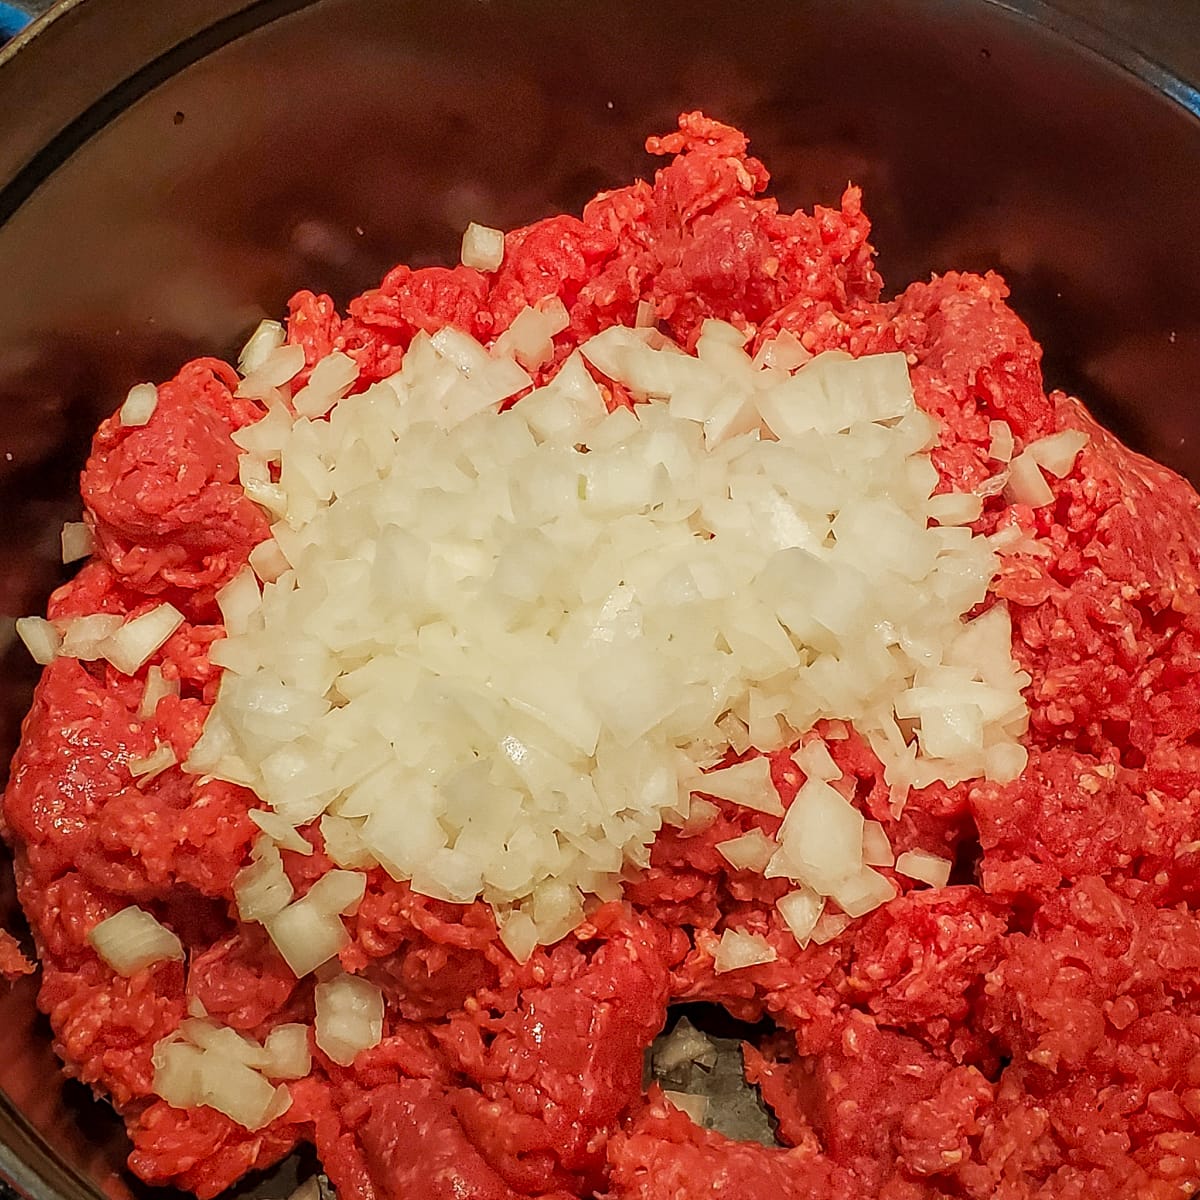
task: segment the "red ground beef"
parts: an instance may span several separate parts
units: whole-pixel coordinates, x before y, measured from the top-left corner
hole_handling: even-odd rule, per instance
[[[571,315],[546,376],[586,337],[652,303],[664,332],[691,346],[705,316],[731,320],[758,340],[786,328],[812,350],[905,351],[919,405],[939,418],[941,490],[973,487],[990,474],[989,421],[1005,419],[1021,444],[1062,428],[1086,428],[1092,439],[1044,509],[988,499],[977,532],[1015,526],[1053,551],[1007,553],[993,591],[1012,611],[1015,656],[1030,675],[1029,767],[1016,783],[928,787],[893,819],[878,761],[857,736],[829,742],[865,813],[884,822],[895,849],[942,847],[956,862],[953,886],[931,891],[895,876],[901,895],[828,944],[799,950],[773,908],[784,882],[733,870],[714,845],[752,827],[774,833],[779,819],[724,803],[712,828],[690,838],[669,830],[655,844],[650,868],[571,936],[519,966],[499,947],[490,910],[431,901],[374,870],[341,964],[377,982],[389,1001],[383,1042],[343,1068],[315,1051],[313,1075],[294,1085],[291,1110],[254,1134],[212,1110],[177,1111],[151,1094],[150,1050],[197,998],[222,1022],[259,1037],[279,1021],[312,1020],[312,979],[296,981],[258,929],[237,923],[230,885],[256,835],[249,792],[169,770],[138,788],[127,761],[167,740],[182,760],[198,735],[216,686],[205,648],[222,634],[212,596],[267,533],[266,519],[239,491],[232,432],[259,416],[227,366],[203,359],[160,388],[158,409],[144,429],[102,425],[81,488],[98,554],[50,603],[53,617],[93,611],[133,613],[169,598],[188,619],[154,659],[182,690],[147,721],[136,716],[143,683],[102,665],[56,660],[40,682],[4,800],[4,820],[42,967],[41,997],[67,1070],[112,1098],[128,1120],[137,1174],[211,1196],[309,1140],[345,1200],[488,1200],[597,1194],[617,1200],[681,1200],[723,1192],[747,1197],[906,1200],[1179,1200],[1200,1183],[1200,500],[1182,480],[1116,443],[1068,396],[1044,393],[1037,347],[995,276],[943,275],[884,302],[857,189],[836,208],[787,215],[762,194],[769,178],[738,132],[691,113],[651,150],[676,157],[654,179],[596,197],[579,219],[560,215],[508,234],[500,271],[399,267],[340,315],[329,298],[301,292],[292,302],[289,335],[312,364],[337,348],[359,361],[361,387],[396,370],[414,333],[451,323],[490,342],[526,304],[558,295]],[[699,1127],[642,1086],[642,1053],[675,1000],[711,1000],[742,1019],[774,1018],[779,1032],[746,1053],[748,1074],[775,1112],[783,1149],[736,1143]],[[144,905],[183,937],[190,957],[118,978],[87,945],[88,930],[132,901]],[[712,971],[715,942],[727,924],[764,934],[778,960],[721,976]],[[313,827],[314,856],[283,855],[298,891],[329,865]],[[803,779],[783,754],[772,765],[785,804]],[[22,969],[5,941],[0,970]]]

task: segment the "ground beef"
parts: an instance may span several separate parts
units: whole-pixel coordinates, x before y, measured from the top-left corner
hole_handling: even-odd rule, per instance
[[[396,370],[414,333],[451,323],[491,342],[527,303],[558,295],[571,315],[544,378],[586,337],[651,303],[663,331],[690,347],[704,317],[722,317],[761,339],[788,329],[811,350],[905,351],[919,404],[938,418],[941,490],[974,487],[991,474],[989,421],[1007,420],[1021,444],[1062,428],[1086,428],[1092,438],[1048,506],[1034,510],[992,495],[975,529],[1032,534],[1005,557],[993,592],[1011,607],[1015,656],[1030,675],[1029,767],[1016,783],[927,787],[894,819],[877,759],[855,735],[829,742],[865,813],[884,822],[895,849],[940,847],[956,861],[952,886],[932,891],[895,876],[901,895],[829,943],[799,950],[773,908],[784,883],[730,868],[715,843],[778,820],[726,803],[703,834],[663,833],[647,870],[564,941],[519,966],[499,947],[490,910],[439,903],[374,870],[341,963],[378,983],[389,1001],[383,1042],[342,1068],[318,1052],[286,1115],[253,1134],[211,1109],[176,1110],[151,1094],[150,1049],[197,999],[223,1023],[259,1036],[279,1021],[312,1020],[312,979],[296,981],[258,930],[236,922],[230,886],[256,835],[248,792],[170,769],[139,788],[127,762],[165,740],[182,759],[198,735],[216,686],[205,648],[222,633],[212,596],[268,531],[263,515],[240,493],[232,432],[259,416],[227,366],[205,359],[182,369],[144,429],[102,425],[81,488],[98,554],[51,602],[50,613],[135,612],[168,598],[188,619],[154,660],[181,688],[149,721],[136,715],[143,684],[102,665],[56,660],[40,682],[4,800],[4,820],[42,968],[41,998],[67,1071],[111,1097],[128,1121],[137,1175],[211,1196],[310,1141],[345,1200],[505,1200],[537,1196],[683,1200],[724,1191],[748,1197],[907,1200],[1178,1200],[1200,1186],[1200,503],[1184,481],[1117,444],[1068,396],[1044,393],[1038,348],[995,276],[948,274],[883,300],[859,193],[851,187],[837,208],[787,214],[762,195],[769,177],[738,132],[693,113],[649,149],[674,157],[654,179],[596,197],[579,218],[560,215],[508,234],[500,270],[399,267],[340,314],[329,298],[302,292],[292,301],[288,335],[312,364],[334,349],[359,361],[361,387]],[[715,1001],[741,1019],[773,1018],[779,1032],[746,1053],[748,1074],[774,1111],[783,1149],[736,1143],[697,1126],[642,1084],[642,1053],[675,1000]],[[144,905],[183,937],[190,957],[119,978],[88,947],[87,931],[132,901]],[[727,925],[764,934],[777,961],[717,976],[715,940]],[[314,856],[283,855],[298,890],[329,865],[314,827]],[[772,765],[785,804],[803,780],[783,754]],[[0,970],[23,969],[6,940]]]

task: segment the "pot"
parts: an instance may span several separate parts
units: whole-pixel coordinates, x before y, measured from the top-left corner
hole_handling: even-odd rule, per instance
[[[884,276],[895,289],[934,270],[998,268],[1012,283],[1016,307],[1046,347],[1047,382],[1076,392],[1129,443],[1200,482],[1200,408],[1191,395],[1200,367],[1200,93],[1093,24],[1034,0],[760,0],[752,5],[718,0],[491,0],[186,0],[65,0],[0,53],[0,300],[0,532],[5,566],[0,586],[6,648],[0,687],[0,756],[8,761],[36,672],[10,634],[13,617],[39,610],[62,575],[56,538],[62,520],[78,518],[77,476],[93,428],[135,382],[165,377],[193,354],[230,354],[261,317],[278,315],[291,291],[305,285],[344,301],[398,262],[451,261],[468,220],[510,228],[557,210],[576,210],[597,190],[654,170],[641,142],[693,106],[742,126],[776,174],[774,189],[786,206],[835,201],[848,178],[864,185]],[[126,1147],[118,1121],[80,1085],[62,1082],[31,979],[0,995],[0,1173],[29,1200],[125,1200],[145,1192],[121,1167]],[[1137,39],[1189,77],[1200,78],[1200,15],[1189,2],[1073,3],[1075,8]],[[250,1192],[282,1197],[303,1166],[294,1161]],[[3,899],[7,925],[19,928],[10,886]]]

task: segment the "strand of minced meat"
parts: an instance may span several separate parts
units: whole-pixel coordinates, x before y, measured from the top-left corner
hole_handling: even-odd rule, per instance
[[[836,209],[786,215],[761,194],[768,176],[738,132],[691,113],[651,150],[676,156],[655,179],[597,197],[579,219],[559,215],[508,235],[500,271],[399,267],[340,316],[329,298],[301,292],[292,302],[289,332],[311,365],[334,348],[358,360],[360,388],[395,371],[414,332],[455,324],[487,343],[527,304],[557,294],[572,317],[543,378],[582,340],[651,302],[664,329],[688,346],[707,315],[768,334],[788,328],[811,350],[906,351],[919,404],[942,421],[936,461],[944,490],[970,488],[989,476],[989,422],[1006,420],[1021,444],[1063,427],[1087,427],[1092,439],[1048,506],[1035,510],[992,496],[977,529],[1021,528],[1054,554],[1010,553],[993,590],[1011,606],[1015,656],[1030,675],[1030,766],[1016,783],[927,787],[894,820],[877,760],[856,736],[829,743],[864,812],[885,824],[895,850],[940,848],[957,863],[950,887],[926,891],[895,875],[903,894],[832,942],[800,951],[773,909],[784,882],[732,869],[715,844],[777,820],[724,802],[712,827],[690,838],[666,829],[654,847],[651,868],[572,936],[519,966],[497,944],[490,910],[431,901],[374,870],[342,965],[367,974],[389,998],[384,1040],[346,1069],[315,1052],[313,1076],[293,1086],[292,1109],[254,1134],[211,1109],[177,1110],[152,1095],[150,1052],[196,998],[217,1021],[252,1034],[312,1015],[311,981],[297,982],[260,933],[231,919],[231,883],[256,834],[242,789],[169,770],[138,789],[124,763],[164,740],[184,759],[215,693],[205,648],[222,634],[213,597],[268,527],[239,489],[231,432],[257,417],[255,405],[232,397],[233,373],[208,359],[183,369],[144,428],[101,427],[82,484],[100,553],[52,600],[50,614],[139,611],[165,597],[188,618],[155,659],[182,688],[145,721],[135,716],[143,684],[100,665],[57,659],[40,682],[3,805],[43,973],[40,997],[68,1071],[111,1096],[128,1120],[137,1174],[211,1196],[309,1140],[346,1200],[500,1200],[547,1194],[673,1200],[725,1191],[748,1197],[1166,1200],[1189,1194],[1200,1179],[1200,577],[1200,502],[1183,481],[1118,445],[1065,396],[1044,394],[1037,347],[994,276],[945,275],[885,303],[856,189]],[[771,1015],[780,1031],[747,1057],[747,1071],[775,1112],[784,1149],[728,1142],[641,1089],[642,1055],[673,1001],[710,1000],[749,1020]],[[182,936],[190,958],[118,977],[87,946],[87,930],[131,901],[149,907]],[[766,935],[777,961],[716,975],[712,937],[728,925]],[[331,865],[313,828],[313,856],[282,855],[298,893]],[[786,805],[802,778],[784,753],[772,773]]]

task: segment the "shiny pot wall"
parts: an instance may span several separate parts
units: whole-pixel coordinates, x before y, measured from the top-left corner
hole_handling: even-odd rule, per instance
[[[668,129],[681,109],[697,106],[748,129],[785,205],[835,201],[848,178],[865,185],[885,276],[894,286],[948,267],[1002,269],[1046,350],[1049,382],[1077,390],[1134,445],[1200,480],[1200,411],[1190,387],[1200,373],[1200,127],[1183,86],[1031,0],[655,0],[260,0],[75,0],[7,51],[0,74],[0,384],[1,618],[39,611],[56,580],[58,523],[78,515],[75,481],[91,430],[134,381],[161,377],[195,352],[227,353],[299,285],[328,290],[343,301],[399,260],[422,263],[451,259],[468,219],[508,226],[581,205],[593,192],[654,168],[639,148],[646,134]],[[76,1086],[60,1086],[44,1020],[37,1017],[29,980],[0,998],[0,1166],[28,1196],[129,1195],[122,1137],[111,1115]],[[0,753],[7,762],[34,675],[20,648],[9,646],[0,677]],[[285,1177],[257,1187],[284,1196]]]

